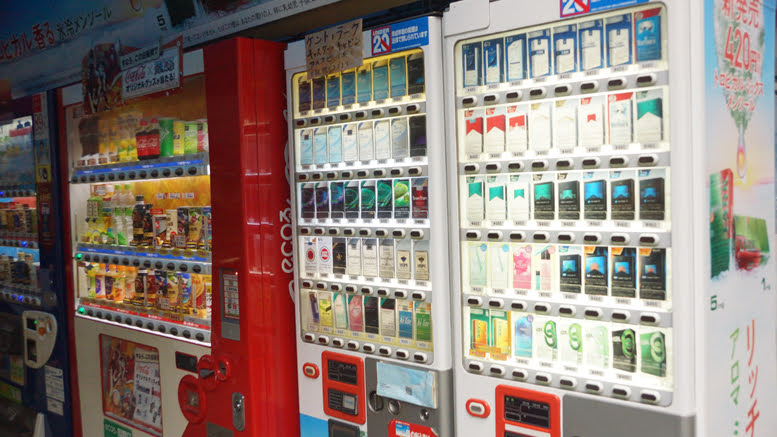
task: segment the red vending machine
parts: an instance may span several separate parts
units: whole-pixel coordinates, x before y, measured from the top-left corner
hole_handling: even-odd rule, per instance
[[[84,95],[90,104],[93,98],[77,84],[60,90],[63,158],[70,205],[68,226],[72,262],[69,266],[74,307],[75,387],[79,389],[81,435],[176,436],[253,436],[298,434],[294,336],[294,306],[291,296],[289,190],[285,172],[285,147],[283,44],[237,38],[169,59],[181,63],[182,87],[163,95],[125,102],[114,109],[85,115]],[[156,62],[166,63],[166,50]]]

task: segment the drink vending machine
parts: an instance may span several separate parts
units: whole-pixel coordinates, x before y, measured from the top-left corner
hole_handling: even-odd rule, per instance
[[[59,187],[52,183],[58,174],[50,161],[58,156],[50,141],[55,138],[53,94],[42,93],[14,100],[12,104],[12,118],[0,122],[0,426],[8,436],[70,436],[72,426],[69,372],[70,368],[68,306],[63,284],[63,262],[62,243],[55,238],[61,232],[59,219],[60,203]]]
[[[75,349],[83,435],[181,436],[294,435],[298,430],[293,332],[293,305],[290,295],[290,235],[282,235],[284,223],[288,227],[288,185],[285,174],[284,70],[281,64],[285,45],[237,38],[183,54],[182,89],[167,95],[128,103],[109,111],[85,115],[80,84],[61,89],[65,167],[69,173],[69,239],[72,243],[71,285],[74,296]]]
[[[305,71],[304,41],[290,45],[286,53],[290,114],[289,141],[294,226],[298,372],[301,435],[307,437],[332,436],[440,436],[453,436],[451,407],[452,381],[449,333],[449,314],[444,160],[440,18],[424,17],[366,31],[363,35],[364,57],[363,66],[321,77],[309,77]]]
[[[458,435],[601,437],[632,435],[699,436],[771,435],[776,421],[764,409],[775,402],[775,343],[761,339],[775,331],[774,277],[771,257],[774,195],[773,138],[774,2],[750,2],[743,8],[724,1],[660,2],[550,2],[469,0],[452,4],[444,19],[451,234],[456,429]]]

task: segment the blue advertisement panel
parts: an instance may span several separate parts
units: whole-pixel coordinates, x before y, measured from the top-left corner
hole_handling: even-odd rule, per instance
[[[124,53],[126,47],[141,48],[157,41],[181,35],[186,48],[292,15],[333,3],[339,0],[102,0],[86,2],[77,0],[46,2],[45,7],[30,7],[30,2],[5,2],[0,17],[0,79],[11,79],[13,96],[18,97],[79,81],[81,73],[81,58],[97,44],[114,44],[117,53]]]
[[[777,428],[777,419],[771,406],[777,403],[775,363],[775,312],[777,308],[774,278],[775,225],[774,192],[774,63],[775,1],[705,0],[706,181],[708,193],[709,277],[705,305],[707,366],[705,390],[706,411],[715,412],[706,418],[707,434],[722,436],[772,436]]]

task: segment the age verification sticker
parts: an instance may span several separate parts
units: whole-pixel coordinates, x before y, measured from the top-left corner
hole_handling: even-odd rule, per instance
[[[389,425],[389,437],[438,437],[431,428],[415,424],[403,422],[397,420],[393,420]]]

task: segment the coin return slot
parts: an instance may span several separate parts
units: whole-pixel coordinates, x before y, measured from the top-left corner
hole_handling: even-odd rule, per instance
[[[548,305],[544,304],[535,304],[534,307],[535,312],[540,313],[548,313],[550,309]]]
[[[474,97],[466,97],[462,99],[462,105],[468,106],[473,105],[476,103],[476,98]]]
[[[576,313],[575,312],[574,308],[566,306],[563,306],[559,308],[559,313],[564,316],[572,316]]]
[[[496,308],[502,308],[503,306],[503,301],[500,299],[491,299],[489,302],[489,307]]]
[[[601,313],[599,310],[595,309],[586,309],[584,313],[585,316],[589,318],[599,319],[601,317]]]
[[[481,299],[478,297],[469,297],[467,300],[468,305],[475,306],[480,306],[481,304]]]
[[[523,241],[525,238],[525,234],[522,232],[514,232],[510,234],[510,240],[513,241]]]
[[[627,159],[624,157],[612,157],[609,162],[610,162],[610,166],[617,167],[621,166],[625,166],[627,163]]]
[[[623,322],[627,321],[629,317],[627,313],[619,311],[613,311],[612,315],[612,319],[618,321]]]
[[[573,241],[573,235],[568,233],[562,233],[558,235],[558,240],[561,242],[569,242]]]
[[[656,164],[657,162],[657,158],[653,155],[646,155],[638,157],[638,162],[640,166],[652,166]]]
[[[596,234],[585,234],[583,240],[587,243],[599,243],[601,239],[600,235]]]
[[[580,85],[580,90],[585,93],[590,92],[595,92],[598,88],[598,83],[596,82],[585,82]]]
[[[521,93],[518,91],[512,91],[510,92],[509,92],[505,95],[506,99],[511,100],[517,100],[521,98]]]
[[[537,233],[533,234],[533,240],[537,242],[547,242],[549,238],[549,234],[542,232]]]
[[[554,91],[556,95],[565,95],[570,93],[572,88],[568,85],[561,85],[555,87]]]
[[[421,169],[417,167],[413,167],[409,169],[408,172],[411,176],[416,176],[421,174]]]
[[[585,158],[587,159],[583,159],[582,163],[583,167],[598,167],[599,165],[599,159],[597,158]]]
[[[497,98],[497,96],[492,94],[488,95],[485,95],[483,99],[485,104],[492,104],[496,102]]]
[[[612,79],[608,81],[608,88],[613,89],[621,88],[621,87],[625,86],[625,80],[621,78],[615,78],[617,79]]]
[[[478,171],[479,170],[479,166],[476,164],[468,164],[464,166],[464,171],[468,173],[474,173]]]
[[[523,169],[523,164],[519,162],[512,162],[508,164],[508,169],[511,171],[519,171]]]
[[[476,372],[481,372],[483,369],[483,365],[479,363],[474,362],[470,362],[468,366],[469,370]]]
[[[501,170],[501,165],[497,163],[490,163],[486,165],[486,171],[491,172],[497,172]]]
[[[644,236],[640,236],[640,244],[645,245],[655,245],[658,241],[657,237],[650,235],[642,235]]]
[[[493,240],[500,240],[502,239],[502,235],[501,232],[495,231],[493,231],[488,233],[488,239]]]
[[[658,323],[658,317],[654,315],[647,314],[643,314],[642,316],[641,314],[640,320],[642,324],[646,324],[653,325]]]
[[[525,303],[521,302],[512,302],[511,304],[511,308],[515,310],[524,310],[526,307]]]
[[[656,83],[656,76],[653,74],[647,74],[645,75],[641,75],[637,77],[636,81],[638,86],[650,86]]]
[[[532,89],[529,94],[531,99],[537,99],[542,98],[545,96],[546,92],[543,88],[535,88],[537,89]]]
[[[391,115],[396,115],[400,113],[401,111],[402,110],[398,107],[391,107],[390,109],[389,107],[388,113]]]
[[[547,162],[545,161],[534,161],[531,166],[532,168],[532,170],[543,170],[547,168]]]
[[[504,368],[500,366],[491,366],[490,369],[490,373],[496,375],[500,375],[500,376],[504,374]]]

